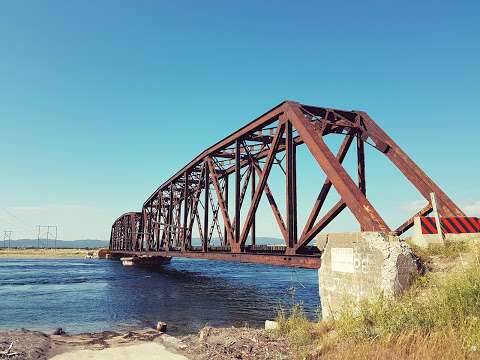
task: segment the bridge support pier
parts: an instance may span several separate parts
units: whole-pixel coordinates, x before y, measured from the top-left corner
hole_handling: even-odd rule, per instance
[[[400,294],[411,286],[414,280],[423,268],[408,245],[395,236],[379,232],[359,232],[357,233],[339,233],[319,235],[317,239],[317,245],[322,251],[321,267],[318,271],[320,299],[323,318],[337,318],[344,309],[350,306],[355,309],[362,301],[381,296],[395,296]]]
[[[134,256],[132,257],[124,257],[120,258],[123,266],[132,266],[153,267],[159,266],[170,263],[171,257],[161,256]]]

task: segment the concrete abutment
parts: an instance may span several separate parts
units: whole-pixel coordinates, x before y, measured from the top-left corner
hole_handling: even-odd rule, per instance
[[[317,238],[317,246],[323,251],[321,261],[322,265],[318,271],[320,299],[323,319],[337,318],[345,307],[349,306],[355,308],[364,300],[373,299],[383,296],[393,297],[398,295],[410,287],[415,279],[422,271],[423,267],[408,245],[397,236],[378,232],[352,232],[350,233],[336,233],[320,235]]]

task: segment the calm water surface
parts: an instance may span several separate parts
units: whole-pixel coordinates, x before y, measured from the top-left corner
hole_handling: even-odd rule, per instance
[[[280,306],[287,307],[294,301],[303,303],[309,315],[314,316],[319,304],[317,271],[263,265],[187,259],[173,259],[171,263],[158,270],[150,270],[138,268],[125,268],[117,261],[73,259],[64,260],[52,259],[18,260],[0,260],[0,328],[6,329],[21,328],[44,330],[61,327],[70,332],[114,330],[152,326],[159,320],[167,322],[170,331],[178,334],[195,332],[204,325],[220,326],[248,324],[261,327],[265,319],[273,318]]]

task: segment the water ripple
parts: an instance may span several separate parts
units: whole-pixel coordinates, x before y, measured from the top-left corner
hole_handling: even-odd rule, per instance
[[[140,268],[123,268],[119,262],[100,260],[68,259],[62,260],[53,259],[16,260],[0,260],[0,328],[25,328],[45,330],[61,326],[72,332],[111,330],[128,327],[151,326],[158,320],[167,321],[172,332],[183,333],[196,331],[205,324],[217,326],[237,325],[247,323],[254,326],[262,324],[265,319],[274,317],[278,308],[290,306],[292,302],[302,302],[308,313],[313,316],[319,304],[317,277],[316,271],[252,264],[241,264],[219,261],[209,261],[189,259],[174,259],[172,263],[154,271]]]

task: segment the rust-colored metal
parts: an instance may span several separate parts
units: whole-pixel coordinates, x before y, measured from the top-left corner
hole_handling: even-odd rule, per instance
[[[157,256],[164,257],[168,256],[211,260],[218,260],[238,262],[255,263],[273,265],[297,267],[311,269],[316,269],[320,268],[321,262],[319,256],[311,255],[285,255],[285,251],[278,251],[269,253],[255,252],[250,251],[243,253],[236,253],[221,251],[210,251],[206,252],[198,251],[190,251],[186,252],[174,251],[164,252],[166,251],[111,251],[111,253],[126,257],[133,256]]]
[[[417,217],[422,217],[426,216],[431,213],[433,210],[432,204],[428,203],[427,205],[407,220],[394,231],[396,235],[400,235],[404,233],[412,227],[413,227],[414,223],[414,218]]]
[[[440,216],[465,216],[453,202],[365,112],[341,110],[300,104],[292,101],[285,101],[204,151],[159,187],[144,203],[141,212],[125,213],[113,223],[109,250],[114,254],[172,256],[239,261],[316,268],[320,267],[320,251],[310,244],[313,238],[329,224],[347,207],[352,213],[363,231],[393,232],[367,198],[365,168],[365,143],[367,142],[387,157],[418,190],[428,202],[432,191],[437,195]],[[297,146],[305,145],[326,176],[307,218],[303,229],[298,234],[297,169]],[[284,245],[259,245],[255,230],[257,209],[264,193],[268,201],[284,241]],[[277,165],[285,176],[285,219],[282,215],[268,182],[272,169]],[[341,164],[356,139],[357,167],[356,182]],[[333,187],[340,196],[340,200],[317,221],[328,194]],[[333,154],[323,139],[329,135],[345,137],[337,153]],[[413,216],[392,233],[400,234],[409,229],[413,223]],[[432,210],[429,203],[417,213],[423,215]],[[246,193],[250,187],[252,196],[246,201]],[[199,238],[197,243],[192,242],[195,231]]]
[[[331,181],[327,178],[324,183],[321,190],[311,211],[308,219],[303,230],[301,238],[301,242],[308,238],[307,233],[311,230],[315,223],[315,221],[325,201],[330,190],[332,185]],[[336,156],[338,161],[342,163],[348,151],[354,137],[348,134],[344,139]]]
[[[139,241],[141,234],[141,223],[142,213],[138,212],[129,212],[117,218],[112,226],[109,250],[123,250],[136,251],[141,248]]]

